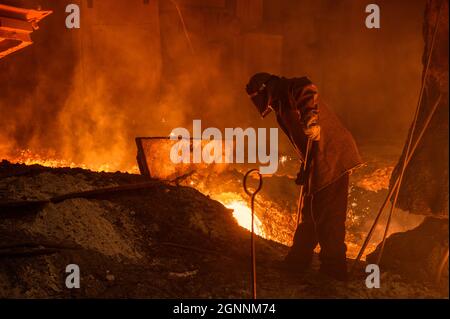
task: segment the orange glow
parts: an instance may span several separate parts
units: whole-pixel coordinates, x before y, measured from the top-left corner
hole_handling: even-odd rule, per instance
[[[248,203],[238,193],[230,192],[221,192],[223,193],[210,194],[212,198],[218,201],[228,208],[233,210],[233,216],[236,220],[239,225],[247,230],[251,230],[251,210]],[[254,230],[256,235],[263,237],[265,237],[265,234],[263,230],[263,225],[259,218],[255,214],[254,219]]]
[[[20,151],[17,155],[12,157],[5,156],[2,158],[5,158],[11,162],[16,163],[30,165],[39,165],[48,167],[59,168],[65,167],[74,168],[79,168],[88,169],[94,171],[114,172],[117,171],[117,167],[113,167],[113,166],[107,163],[102,164],[82,163],[77,163],[70,161],[58,158],[57,156],[47,155],[41,155],[32,151],[27,149]],[[121,171],[132,173],[139,173],[137,165],[135,165]]]
[[[237,200],[225,205],[228,208],[234,210],[233,215],[239,225],[244,228],[251,231],[251,209],[242,201]],[[255,234],[260,236],[264,236],[264,232],[262,230],[262,224],[258,217],[254,215],[254,230]]]

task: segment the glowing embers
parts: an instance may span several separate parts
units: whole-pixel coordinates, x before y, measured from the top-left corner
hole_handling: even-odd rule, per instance
[[[233,209],[233,216],[236,220],[239,225],[244,228],[251,231],[251,221],[252,217],[251,214],[251,210],[244,202],[240,201],[234,201],[224,206],[228,208]],[[254,231],[256,235],[263,237],[264,233],[262,230],[262,223],[255,214],[254,219]]]
[[[244,228],[251,231],[251,221],[252,215],[251,209],[247,203],[239,194],[230,192],[227,192],[215,195],[211,195],[212,198],[222,203],[226,207],[233,210],[233,216],[236,220],[239,225]],[[254,219],[254,230],[256,235],[263,237],[265,237],[265,234],[263,230],[263,225],[259,218],[255,214]]]
[[[118,167],[111,162],[108,163],[95,161],[93,160],[89,163],[77,163],[67,159],[63,159],[53,151],[47,151],[35,152],[29,149],[27,149],[14,151],[13,154],[4,155],[1,157],[13,163],[29,165],[38,165],[55,168],[77,168],[88,169],[94,171],[115,172],[119,170],[130,173],[137,173],[139,168],[135,165],[131,165],[126,167]]]

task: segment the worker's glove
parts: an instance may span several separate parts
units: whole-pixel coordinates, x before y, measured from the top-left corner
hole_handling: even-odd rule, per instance
[[[320,129],[321,131],[320,125],[316,124],[312,124],[304,128],[304,132],[307,137],[313,141],[319,141],[320,139]]]
[[[310,110],[303,115],[302,123],[302,127],[305,135],[310,139],[313,141],[319,141],[320,139],[320,128],[321,130],[319,123],[319,114],[318,110]]]
[[[300,186],[301,185],[305,185],[306,181],[306,177],[305,175],[306,175],[302,169],[297,173],[297,179],[296,177],[295,183]]]

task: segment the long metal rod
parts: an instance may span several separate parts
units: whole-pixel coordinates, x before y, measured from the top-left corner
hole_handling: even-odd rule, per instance
[[[247,172],[244,177],[243,183],[245,192],[251,197],[251,214],[252,212],[251,221],[251,271],[252,293],[252,298],[256,300],[256,256],[255,249],[254,226],[254,207],[255,197],[257,193],[261,190],[262,186],[262,177],[258,169],[252,169]],[[247,187],[247,180],[248,176],[253,173],[257,173],[259,178],[259,183],[257,189],[252,193]]]
[[[440,104],[441,96],[440,96],[437,101],[434,105],[431,112],[427,118],[424,127],[420,133],[414,146],[410,154],[405,162],[407,167],[418,145],[427,129],[436,110],[438,105]],[[380,252],[377,259],[377,264],[379,264],[382,256],[385,243],[387,235],[392,214],[394,208],[396,204],[396,200],[391,203],[391,209],[383,236],[382,244]],[[394,191],[398,192],[400,188],[400,177],[398,177],[395,184],[389,197],[389,201],[390,200]]]
[[[386,205],[390,200],[394,192],[397,188],[399,184],[399,178],[397,178],[393,186],[386,197],[379,211],[376,216],[372,225],[359,252],[356,258],[351,269],[351,273],[355,268],[363,254],[373,234],[374,230],[377,225],[381,215]],[[439,97],[427,119],[425,124],[420,133],[407,159],[406,165],[408,165],[416,149],[420,142],[422,137],[427,129],[430,122],[440,102],[441,97]]]
[[[300,185],[297,212],[297,226],[299,225],[300,221],[301,212],[303,207],[304,199],[304,192],[305,186],[304,184]],[[312,146],[312,140],[308,139],[306,148],[305,155],[302,167],[302,174],[306,174],[307,168],[308,161]]]
[[[444,254],[442,259],[438,267],[437,273],[436,276],[436,284],[439,284],[441,280],[442,274],[443,271],[445,266],[448,261],[449,257],[449,252],[448,248],[445,254]]]
[[[395,192],[394,198],[392,202],[387,221],[381,244],[380,250],[377,259],[376,264],[379,264],[381,260],[383,254],[387,236],[389,230],[390,224],[394,209],[395,209],[403,179],[404,173],[407,167],[406,160],[409,155],[412,142],[414,134],[415,133],[419,114],[423,98],[423,94],[426,82],[431,61],[432,54],[434,49],[435,41],[439,24],[441,12],[443,1],[441,1],[439,8],[438,14],[433,32],[432,40],[430,50],[427,59],[427,63],[425,67],[419,98],[414,117],[413,122],[412,128],[409,137],[404,160],[402,164],[402,168],[400,172],[398,185]]]
[[[408,154],[408,150],[411,144],[419,112],[420,106],[422,101],[424,89],[430,64],[438,27],[441,10],[444,0],[442,0],[440,5],[437,19],[433,34],[432,43],[427,59],[427,62],[423,76],[422,83],[419,95],[419,98],[414,116],[413,125],[409,138],[407,150],[403,164],[403,168],[400,176],[403,177],[404,169],[408,164],[415,150],[423,135],[440,100],[440,96],[438,102],[434,106],[433,110],[427,119],[427,123],[422,130],[421,133],[417,139],[412,151]],[[363,254],[370,240],[374,230],[385,207],[392,197],[394,191],[396,191],[396,196],[398,196],[398,190],[400,189],[401,179],[398,177],[382,205],[362,246],[353,264],[351,271],[353,271]],[[383,238],[381,254],[379,255],[378,262],[381,258],[381,256],[389,226],[392,212],[395,206],[393,204],[388,219],[387,224]]]

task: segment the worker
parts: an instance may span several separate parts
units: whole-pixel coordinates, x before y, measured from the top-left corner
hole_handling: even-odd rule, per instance
[[[320,101],[317,88],[307,77],[289,78],[281,77],[267,73],[257,73],[251,77],[246,87],[246,91],[260,114],[263,118],[272,111],[276,114],[277,122],[289,139],[303,163],[309,159],[304,158],[309,138],[311,147],[308,169],[300,171],[297,176],[296,183],[304,186],[305,192],[304,203],[301,212],[301,219],[294,236],[293,244],[283,262],[285,268],[302,272],[310,268],[315,248],[319,243],[320,249],[320,273],[340,281],[347,281],[347,274],[345,233],[345,226],[348,198],[349,176],[353,169],[361,165],[361,159],[355,142],[351,134],[343,125],[336,115],[332,112]]]

